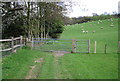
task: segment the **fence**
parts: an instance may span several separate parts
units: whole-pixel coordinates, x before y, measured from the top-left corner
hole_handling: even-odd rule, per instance
[[[0,52],[5,52],[10,51],[14,52],[14,48],[15,49],[19,47],[22,47],[23,45],[23,37],[21,35],[20,37],[16,37],[16,38],[11,37],[11,39],[1,39],[0,42],[0,49],[1,47]]]
[[[90,53],[90,40],[78,40],[72,39],[74,40],[70,39],[53,39],[49,38],[45,39],[41,38],[33,38],[32,41],[32,48],[35,49],[42,51],[67,51],[75,53],[75,52],[84,53]]]
[[[91,41],[91,52],[92,50],[95,55],[96,53],[103,54],[115,54],[120,53],[120,41],[118,41],[118,45],[116,40],[116,43],[112,44],[114,43],[108,42],[102,42],[102,43],[99,41]],[[113,47],[113,45],[114,45],[114,46]]]

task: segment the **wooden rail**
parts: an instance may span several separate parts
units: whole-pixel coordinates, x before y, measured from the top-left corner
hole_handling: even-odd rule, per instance
[[[13,52],[15,48],[16,49],[18,47],[22,47],[23,45],[23,36],[19,36],[21,37],[17,37],[15,38],[11,37],[11,39],[0,39],[1,44],[0,49],[1,47],[0,52],[11,51]],[[3,42],[11,42],[10,47],[11,45],[11,47],[4,49],[2,49],[2,48],[4,44],[1,43]],[[15,45],[15,41],[16,41],[19,40],[20,41],[19,44]]]

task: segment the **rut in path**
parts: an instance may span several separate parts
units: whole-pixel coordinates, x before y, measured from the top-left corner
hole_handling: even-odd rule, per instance
[[[54,51],[54,55],[55,57],[58,56],[63,56],[65,54],[70,54],[70,52],[64,51]]]
[[[61,78],[61,74],[59,65],[58,60],[59,62],[59,57],[65,56],[63,55],[66,54],[70,54],[70,52],[62,51],[54,51],[54,65],[55,71],[55,75],[54,79],[60,79]]]
[[[33,65],[35,66],[30,66],[31,69],[25,79],[30,79],[37,78],[38,74],[34,73],[35,68],[36,70],[37,65]],[[44,59],[42,58],[40,58],[34,61],[36,63],[40,63],[39,67],[43,66],[42,65],[42,63]]]

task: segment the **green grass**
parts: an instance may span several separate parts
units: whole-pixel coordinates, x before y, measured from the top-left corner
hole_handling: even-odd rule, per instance
[[[117,79],[118,77],[118,55],[116,54],[111,54],[107,55],[103,54],[95,54],[97,55],[93,54],[67,54],[61,57],[54,57],[54,59],[52,55],[47,57],[47,59],[43,66],[41,70],[40,75],[38,78],[39,79]]]
[[[116,54],[104,55],[99,54],[97,55],[87,54],[81,55],[83,54],[66,54],[64,57],[60,58],[59,62],[61,77],[63,79],[69,79],[67,78],[72,79],[117,79],[118,77],[118,61],[117,56]]]
[[[3,61],[2,70],[3,79],[21,79],[25,78],[30,69],[30,65],[31,66],[35,64],[34,61],[37,59],[42,57],[46,55],[47,54],[39,51],[37,51],[26,49],[20,49],[22,50],[18,50],[18,52],[9,56],[8,56],[4,58],[3,57],[2,63]]]
[[[10,56],[4,58],[3,61],[3,79],[24,79],[27,75],[30,70],[30,66],[36,65],[34,62],[35,60],[40,58],[43,57],[44,59],[44,60],[41,66],[38,62],[36,69],[34,71],[34,73],[38,75],[37,79],[73,79],[117,79],[118,77],[118,58],[117,54],[111,54],[107,55],[103,54],[67,54],[63,56],[59,57],[54,57],[52,53],[45,53],[37,51],[22,49],[23,50],[19,50],[17,54],[14,54]],[[36,79],[35,77],[34,79]]]

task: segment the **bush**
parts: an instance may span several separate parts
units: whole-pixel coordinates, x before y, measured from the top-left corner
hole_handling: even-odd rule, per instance
[[[31,47],[29,46],[23,46],[22,49],[31,49]]]

